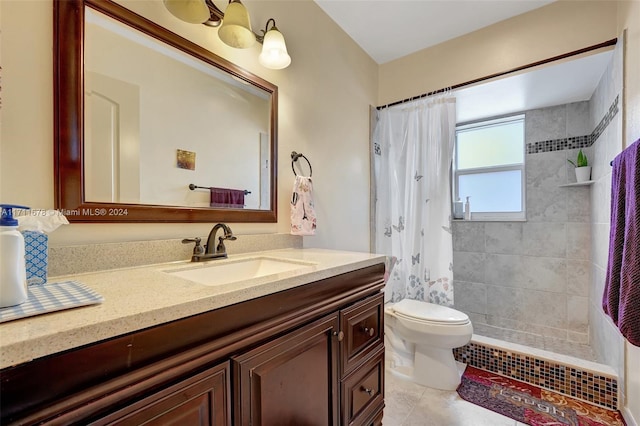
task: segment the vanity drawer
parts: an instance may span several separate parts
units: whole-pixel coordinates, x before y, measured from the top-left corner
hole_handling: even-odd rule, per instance
[[[384,424],[382,423],[383,417],[383,409],[381,408],[374,416],[372,420],[365,423],[366,426],[381,426]]]
[[[384,386],[384,349],[381,345],[372,357],[365,361],[363,365],[348,376],[342,382],[342,425],[363,425],[371,423],[371,419],[376,413],[381,412],[384,402],[383,392]]]
[[[384,295],[380,294],[371,297],[361,302],[342,310],[340,316],[341,329],[344,333],[344,337],[342,351],[342,375],[344,376],[350,372],[365,358],[375,351],[383,342],[384,326],[383,322],[384,318],[383,309]]]

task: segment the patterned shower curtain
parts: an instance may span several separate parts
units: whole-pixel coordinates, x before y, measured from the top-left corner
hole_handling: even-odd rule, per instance
[[[455,98],[445,96],[431,97],[377,111],[377,121],[373,135],[373,149],[375,185],[375,251],[387,255],[393,265],[385,290],[385,301],[397,302],[405,297],[453,307],[451,205],[450,175],[455,136]]]

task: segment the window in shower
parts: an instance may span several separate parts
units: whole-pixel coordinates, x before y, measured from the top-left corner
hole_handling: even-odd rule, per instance
[[[502,118],[464,124],[456,127],[456,143],[454,157],[454,197],[464,201],[469,195],[472,215],[472,219],[487,220],[525,220],[524,171],[524,114]]]

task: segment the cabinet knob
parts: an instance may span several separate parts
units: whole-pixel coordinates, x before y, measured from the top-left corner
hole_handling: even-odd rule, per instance
[[[363,386],[362,388],[361,386],[361,390],[366,393],[370,396],[372,396],[374,392],[372,389],[367,388]]]
[[[375,333],[375,329],[373,328],[364,327],[363,330],[364,333],[371,337],[373,337]]]
[[[333,334],[335,337],[336,335],[339,342],[343,341],[344,337],[344,333],[342,331],[336,332],[338,331],[334,331]]]

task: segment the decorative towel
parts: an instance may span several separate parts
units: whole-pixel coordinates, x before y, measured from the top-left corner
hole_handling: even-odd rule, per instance
[[[59,283],[49,283],[42,285],[32,285],[28,286],[29,294],[27,301],[19,305],[0,309],[0,323],[4,322],[51,312],[83,306],[102,303],[104,299],[101,295],[79,283],[74,281],[67,281]]]
[[[210,207],[242,208],[244,208],[244,200],[245,194],[244,190],[238,190],[232,189],[210,187]]]
[[[297,176],[294,183],[291,204],[291,234],[307,236],[315,234],[316,224],[316,217],[314,209],[312,181],[310,177]]]
[[[613,160],[612,177],[611,208],[611,221],[608,264],[602,305],[604,310],[612,319],[624,337],[635,346],[640,346],[640,139],[628,147]]]

